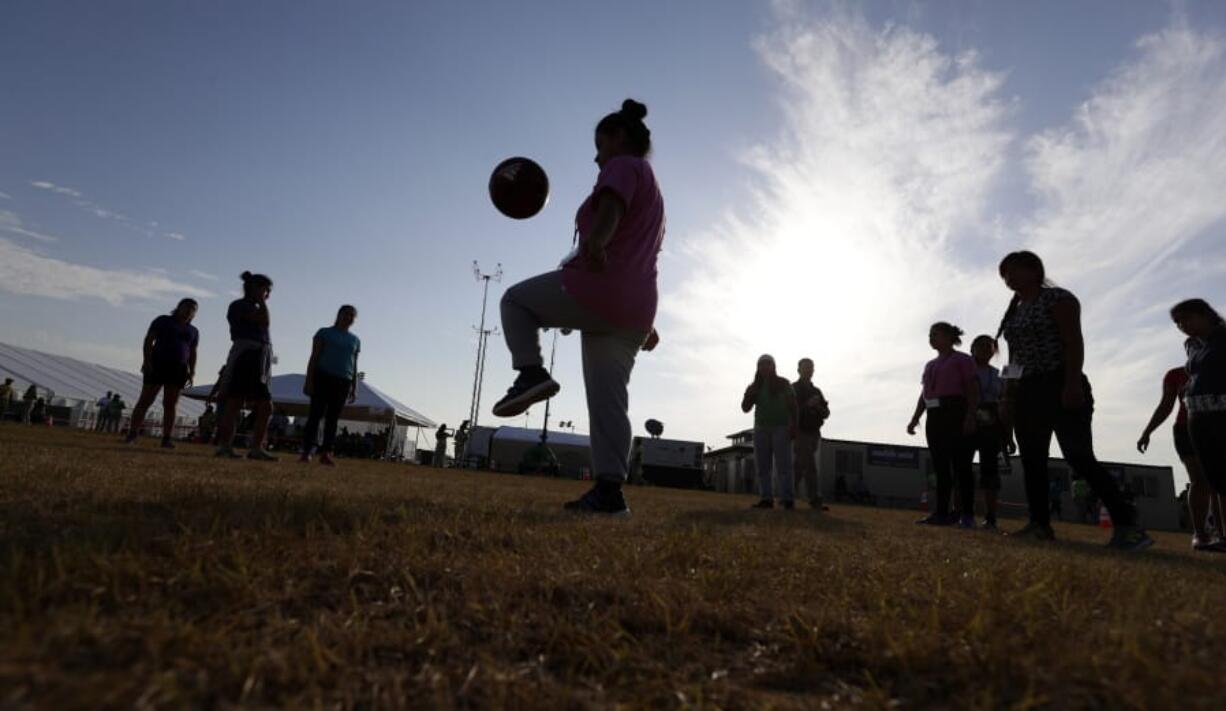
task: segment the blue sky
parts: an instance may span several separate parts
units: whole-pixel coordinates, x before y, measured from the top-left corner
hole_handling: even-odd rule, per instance
[[[269,273],[277,283],[271,304],[280,373],[303,370],[312,333],[344,302],[357,304],[369,380],[438,420],[454,424],[467,412],[480,296],[470,263],[503,264],[506,285],[549,268],[568,250],[573,212],[595,178],[591,127],[628,95],[646,102],[656,144],[654,162],[668,204],[669,232],[661,267],[661,350],[640,359],[632,389],[633,421],[659,417],[670,435],[717,441],[747,422],[735,406],[758,353],[770,351],[786,364],[811,354],[835,410],[827,435],[902,442],[932,319],[953,319],[974,334],[992,329],[1008,296],[994,275],[1000,254],[1027,245],[1047,257],[1051,276],[1083,297],[1090,340],[1087,369],[1097,388],[1099,450],[1109,458],[1139,459],[1130,449],[1156,397],[1161,372],[1180,361],[1180,340],[1163,316],[1167,304],[1193,294],[1221,303],[1225,164],[1226,6],[1215,2],[620,2],[17,2],[0,13],[0,340],[134,369],[147,322],[186,294],[201,298],[202,376],[220,364],[227,343],[223,312],[244,268]],[[492,165],[515,153],[535,157],[550,172],[554,192],[544,213],[523,223],[504,219],[489,206],[484,187]],[[560,341],[558,416],[585,425],[577,341]],[[510,377],[504,348],[491,343],[485,401],[491,404]],[[1172,463],[1169,437],[1161,435],[1147,461]]]

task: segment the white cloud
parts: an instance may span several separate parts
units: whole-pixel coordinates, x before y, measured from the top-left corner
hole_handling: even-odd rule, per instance
[[[1002,168],[1011,137],[1007,124],[1010,105],[1000,97],[1002,75],[982,69],[975,54],[948,55],[933,38],[899,27],[873,29],[862,18],[841,16],[817,21],[793,21],[756,44],[761,57],[779,81],[785,125],[781,136],[748,152],[746,161],[753,171],[754,203],[697,235],[675,235],[690,269],[680,287],[661,298],[667,328],[677,329],[668,342],[687,345],[660,353],[675,380],[688,386],[686,395],[651,407],[663,417],[690,422],[701,432],[730,432],[747,424],[736,406],[759,353],[772,352],[787,375],[800,356],[813,356],[838,415],[833,430],[850,436],[897,440],[917,392],[920,368],[927,357],[926,328],[937,317],[966,322],[986,296],[977,284],[968,289],[959,248],[984,228],[987,195]]]
[[[163,235],[170,239],[177,241],[184,241],[188,238],[184,234],[176,232],[167,232]]]
[[[2,192],[0,192],[0,199],[4,199],[11,200],[12,196],[6,193]]]
[[[216,281],[220,278],[213,274],[198,270],[193,269],[188,271],[190,274],[199,278],[211,281]]]
[[[83,265],[41,255],[6,239],[0,238],[0,289],[19,294],[67,300],[94,298],[116,305],[132,299],[175,298],[190,296],[206,298],[214,295],[209,291],[174,281],[164,276],[141,271],[106,269]]]
[[[42,242],[54,242],[59,241],[57,237],[28,228],[17,213],[7,210],[0,210],[0,232],[19,235]]]
[[[80,198],[82,194],[78,191],[72,188],[57,185],[47,181],[31,181],[30,185],[35,188],[69,196],[75,198]]]

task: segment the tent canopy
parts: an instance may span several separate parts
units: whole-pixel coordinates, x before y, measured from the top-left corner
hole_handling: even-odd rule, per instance
[[[433,427],[437,424],[425,416],[364,382],[359,380],[356,400],[352,403],[347,403],[341,414],[341,419],[358,422],[377,422],[388,423],[394,417],[398,425]],[[274,407],[282,409],[289,415],[302,416],[309,414],[310,398],[303,393],[305,374],[295,373],[274,376],[270,379],[269,386]],[[184,391],[183,396],[197,400],[204,400],[214,387],[210,384],[197,386]]]
[[[142,389],[142,378],[140,374],[107,367],[71,358],[0,343],[0,379],[11,377],[19,389],[18,396],[30,384],[36,385],[44,396],[48,390],[57,399],[94,403],[107,392],[118,393],[128,407],[134,406]],[[203,407],[197,403],[181,402],[178,412],[180,416],[197,417],[203,412]],[[139,358],[139,348],[134,348],[134,357]],[[159,409],[161,404],[155,404],[155,409]]]

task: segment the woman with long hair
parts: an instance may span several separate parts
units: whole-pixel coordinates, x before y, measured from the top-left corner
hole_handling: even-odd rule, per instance
[[[906,432],[913,436],[921,418],[927,412],[926,437],[937,482],[937,499],[935,512],[917,522],[926,525],[957,525],[961,528],[975,529],[974,509],[973,444],[971,437],[975,430],[979,395],[979,389],[974,360],[968,355],[955,349],[961,342],[962,330],[946,321],[931,325],[928,338],[929,344],[939,355],[926,364],[921,377],[922,390]],[[950,514],[950,500],[956,478],[960,502],[964,508],[956,521]]]
[[[194,377],[199,339],[199,332],[191,323],[197,313],[198,305],[194,299],[186,298],[181,300],[171,314],[158,316],[151,322],[144,341],[141,371],[143,378],[142,390],[131,416],[125,443],[134,443],[141,432],[145,416],[161,390],[163,394],[163,410],[161,447],[174,449],[173,439],[177,404],[182,389],[191,383]]]
[[[1205,478],[1219,496],[1226,496],[1226,321],[1204,299],[1189,299],[1173,306],[1171,316],[1176,325],[1188,338],[1186,342],[1188,382],[1184,391],[1184,400],[1188,413],[1188,428],[1192,444],[1203,468]]]
[[[1007,287],[1014,292],[998,331],[1008,341],[1008,363],[1004,372],[1006,385],[1000,408],[1005,427],[1014,431],[1023,467],[1030,520],[1015,536],[1037,540],[1054,540],[1055,535],[1050,523],[1050,488],[1048,464],[1053,433],[1075,475],[1085,480],[1110,512],[1114,530],[1109,547],[1134,551],[1149,547],[1154,542],[1138,523],[1136,510],[1122,495],[1119,485],[1094,455],[1092,436],[1093,397],[1089,380],[1083,372],[1084,350],[1079,301],[1071,292],[1048,283],[1042,259],[1030,251],[1010,252],[999,264],[999,272]]]
[[[773,508],[775,496],[774,484],[777,479],[781,504],[784,509],[794,509],[794,489],[792,441],[795,437],[798,419],[798,410],[793,388],[788,380],[778,375],[775,361],[771,355],[762,355],[758,360],[754,379],[744,393],[741,406],[744,413],[754,410],[754,455],[756,475],[759,483],[760,499],[753,507],[763,509]]]
[[[1201,463],[1193,445],[1188,427],[1188,413],[1183,401],[1184,390],[1189,379],[1186,367],[1180,366],[1167,371],[1162,380],[1162,395],[1150,419],[1137,442],[1137,450],[1143,454],[1147,453],[1152,433],[1178,408],[1172,431],[1175,450],[1189,477],[1187,504],[1193,529],[1192,549],[1199,550],[1226,552],[1226,538],[1220,498],[1205,478]],[[1210,512],[1213,516],[1214,527],[1213,531],[1207,530],[1206,523]]]
[[[358,374],[358,358],[360,351],[360,339],[350,330],[357,317],[357,309],[351,305],[343,305],[339,309],[333,326],[319,329],[313,338],[312,349],[303,390],[310,398],[310,409],[303,440],[300,462],[309,463],[318,438],[320,421],[324,422],[323,440],[318,449],[320,465],[335,466],[331,457],[339,418],[346,402],[354,402],[357,396]]]
[[[244,271],[241,276],[243,284],[243,296],[229,305],[227,316],[232,343],[218,388],[222,401],[222,413],[218,427],[218,445],[216,456],[226,458],[239,458],[232,445],[236,422],[244,403],[253,406],[253,427],[247,458],[260,461],[277,461],[277,457],[267,452],[264,446],[271,409],[270,383],[272,351],[269,327],[270,319],[267,304],[272,288],[272,280],[265,275]]]
[[[508,288],[501,301],[502,327],[518,378],[492,410],[498,417],[514,417],[557,393],[561,387],[544,367],[540,344],[540,329],[580,330],[595,486],[580,498],[565,505],[568,510],[591,513],[629,514],[621,487],[628,477],[631,430],[628,414],[628,385],[638,350],[651,351],[659,341],[653,326],[657,308],[656,264],[665,229],[664,202],[647,156],[651,149],[650,132],[643,121],[648,111],[643,104],[627,99],[620,110],[607,115],[596,124],[594,135],[598,173],[595,186],[576,214],[577,249],[555,270],[526,280]]]

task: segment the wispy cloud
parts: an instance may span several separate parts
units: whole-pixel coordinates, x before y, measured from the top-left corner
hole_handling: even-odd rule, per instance
[[[44,256],[4,238],[0,238],[0,289],[11,293],[67,300],[82,299],[98,299],[117,305],[133,299],[161,299],[191,296],[206,298],[213,296],[213,292],[144,271],[99,268]]]
[[[72,188],[57,185],[48,181],[31,181],[30,185],[38,189],[69,196],[75,198],[80,198],[82,194],[78,191]]]
[[[184,234],[176,232],[167,232],[163,235],[170,239],[177,241],[184,241],[188,238]]]
[[[12,196],[6,193],[2,192],[0,192],[0,199],[12,200]]]
[[[772,352],[786,369],[801,356],[813,356],[838,413],[837,432],[895,440],[902,426],[881,413],[897,411],[903,425],[927,350],[927,325],[936,318],[965,319],[981,297],[960,287],[966,266],[959,255],[968,235],[982,234],[988,193],[1002,168],[1010,141],[1009,103],[1000,96],[1003,75],[983,69],[976,54],[946,55],[933,38],[901,27],[873,28],[861,17],[843,15],[815,21],[788,15],[779,31],[762,38],[756,49],[779,83],[785,126],[780,136],[747,152],[746,161],[752,170],[754,197],[751,207],[725,217],[701,234],[679,236],[689,275],[661,304],[677,331],[671,342],[688,344],[664,361],[691,391],[659,410],[674,420],[706,419],[704,430],[729,431],[744,425],[735,405],[760,352]]]
[[[203,271],[192,269],[188,273],[199,278],[211,281],[216,281],[220,278],[213,274],[208,273]]]
[[[898,441],[918,387],[919,367],[929,356],[926,328],[935,319],[951,319],[972,333],[993,332],[1008,297],[994,270],[1003,252],[1027,246],[1043,255],[1053,278],[1077,292],[1083,303],[1088,343],[1087,369],[1096,384],[1099,418],[1098,439],[1109,456],[1127,457],[1165,369],[1178,362],[1180,341],[1165,319],[1164,308],[1176,299],[1219,286],[1226,241],[1210,236],[1226,219],[1220,188],[1226,178],[1226,44],[1221,37],[1176,24],[1139,41],[1131,58],[1091,90],[1066,124],[1019,142],[1002,89],[1003,74],[983,68],[977,54],[945,52],[934,38],[897,26],[876,29],[854,14],[805,17],[783,10],[779,29],[757,44],[763,60],[779,82],[784,131],[747,153],[754,202],[696,234],[677,235],[688,275],[661,299],[666,325],[686,348],[662,351],[663,364],[685,394],[649,404],[661,416],[692,423],[697,433],[731,431],[745,424],[734,406],[760,352],[773,352],[788,369],[798,356],[811,355],[834,406],[831,435]],[[993,184],[1015,157],[1033,187],[1036,205],[1029,216],[1006,219]]]
[[[58,241],[58,237],[31,229],[24,224],[21,218],[17,213],[7,210],[0,210],[0,232],[18,235],[43,242],[54,242]]]

